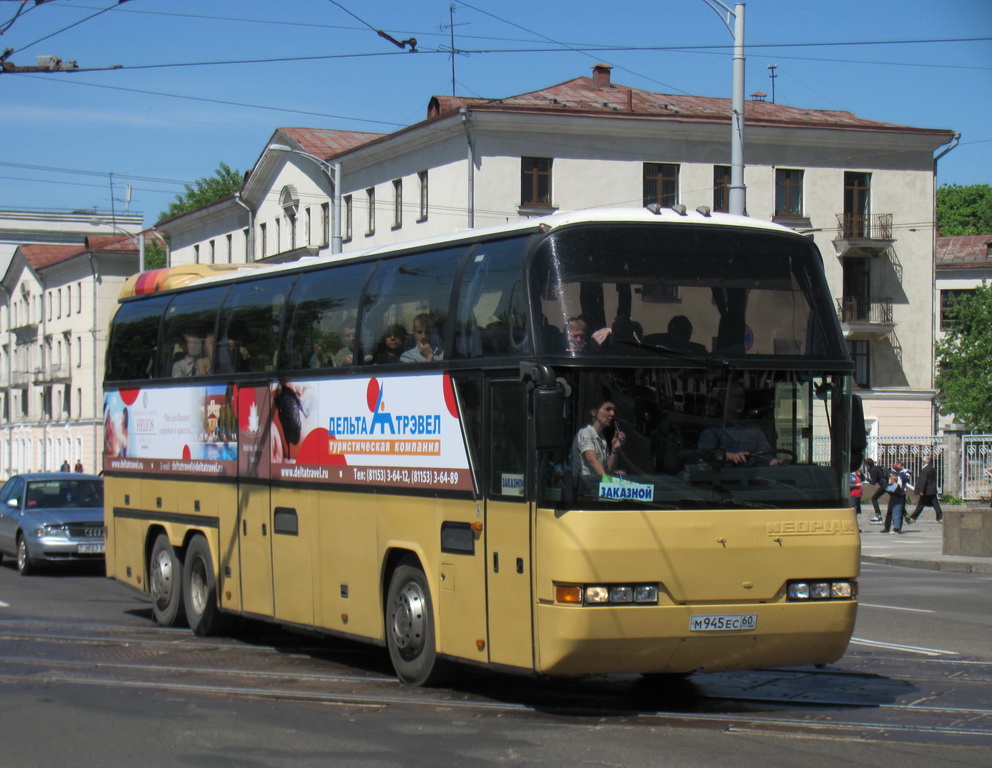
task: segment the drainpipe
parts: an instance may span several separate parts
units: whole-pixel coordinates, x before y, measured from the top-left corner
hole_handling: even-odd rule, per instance
[[[939,309],[939,296],[936,289],[936,250],[937,228],[936,224],[937,162],[958,146],[961,134],[956,132],[952,136],[951,143],[933,158],[933,178],[932,213],[934,224],[932,231],[932,249],[931,270],[932,302],[936,311],[933,312],[934,320],[931,329],[931,358],[934,359],[935,343],[940,314]],[[936,365],[931,372],[930,390],[934,390],[935,384],[935,373]],[[939,420],[932,407],[932,417],[934,429],[938,425]]]
[[[467,185],[468,189],[467,194],[467,208],[468,212],[467,221],[467,226],[471,229],[475,227],[474,216],[474,182],[475,178],[474,165],[474,141],[470,129],[469,114],[466,108],[462,107],[459,112],[466,135],[468,147],[467,159],[468,163]]]
[[[246,246],[246,262],[254,262],[254,245],[255,241],[254,230],[254,218],[252,209],[241,199],[240,192],[236,192],[234,198],[236,203],[243,207],[248,213],[248,238]]]

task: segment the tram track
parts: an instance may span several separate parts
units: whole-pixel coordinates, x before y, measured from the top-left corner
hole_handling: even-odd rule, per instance
[[[906,658],[847,656],[854,669],[794,669],[698,675],[665,688],[630,676],[560,680],[532,680],[472,671],[454,688],[419,689],[404,687],[389,673],[381,649],[320,643],[294,636],[223,640],[196,637],[186,631],[96,624],[0,621],[0,683],[32,686],[85,685],[125,689],[143,689],[191,695],[263,698],[357,707],[418,707],[526,717],[582,718],[601,717],[617,723],[721,728],[736,731],[805,733],[838,738],[960,740],[964,744],[992,745],[992,702],[988,692],[989,664],[954,659],[913,660],[914,674],[905,674]]]

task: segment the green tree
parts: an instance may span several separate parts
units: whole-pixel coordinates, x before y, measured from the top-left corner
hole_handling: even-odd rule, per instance
[[[992,433],[992,335],[992,288],[984,280],[982,286],[973,293],[960,296],[948,308],[946,316],[949,322],[944,337],[935,345],[938,362],[937,389],[937,403],[943,415],[953,414],[970,432]]]
[[[936,210],[937,228],[941,236],[980,235],[992,233],[992,186],[985,184],[967,186],[953,185],[944,185],[937,190],[936,201]]]
[[[145,270],[161,268],[166,266],[166,254],[165,249],[161,242],[154,238],[147,238],[145,248]]]
[[[167,209],[159,214],[159,221],[196,209],[239,191],[244,181],[243,174],[239,171],[232,169],[225,163],[220,163],[213,176],[197,179],[194,185],[185,184],[185,193],[177,196]]]

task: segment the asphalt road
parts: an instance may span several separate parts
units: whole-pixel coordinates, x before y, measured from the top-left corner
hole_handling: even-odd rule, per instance
[[[75,571],[22,579],[7,562],[0,569],[0,754],[7,765],[194,766],[559,766],[772,766],[869,764],[875,766],[987,765],[992,733],[992,578],[870,565],[863,572],[858,626],[847,656],[831,667],[701,675],[664,685],[629,677],[542,681],[465,670],[445,689],[410,689],[395,682],[382,649],[352,643],[303,637],[258,624],[244,624],[232,638],[196,638],[187,631],[157,628],[142,597],[94,572]]]

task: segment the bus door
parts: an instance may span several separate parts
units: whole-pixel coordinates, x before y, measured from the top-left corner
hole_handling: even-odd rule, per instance
[[[317,506],[318,492],[310,489],[288,488],[273,488],[272,493],[272,521],[271,532],[274,617],[280,620],[308,626],[314,624],[314,608],[313,547],[319,542],[314,511]]]
[[[238,493],[238,539],[240,558],[240,575],[243,612],[270,617],[274,612],[272,557],[272,542],[273,520],[269,479],[271,422],[269,406],[271,399],[269,383],[242,386],[238,388],[237,401],[239,444],[238,455],[239,476]]]
[[[534,512],[526,487],[528,451],[528,410],[526,385],[516,380],[493,380],[489,385],[487,436],[485,442],[489,447],[486,498],[485,524],[487,552],[489,645],[491,662],[530,669],[534,664],[532,604],[532,523]]]

